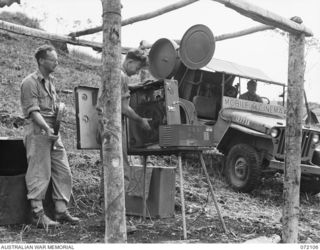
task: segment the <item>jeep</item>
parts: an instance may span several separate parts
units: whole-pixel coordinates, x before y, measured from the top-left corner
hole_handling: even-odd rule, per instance
[[[269,170],[284,171],[286,114],[285,103],[286,86],[282,83],[274,81],[260,70],[213,58],[210,63],[198,70],[191,70],[182,66],[174,78],[179,82],[179,97],[190,101],[194,104],[199,123],[213,126],[214,144],[220,152],[225,155],[224,174],[231,187],[236,191],[249,192],[258,186],[263,172],[271,172]],[[303,124],[302,133],[301,156],[301,190],[315,193],[320,192],[320,146],[319,142],[320,130],[317,125],[318,121],[306,105],[309,116],[307,118],[308,122]],[[276,102],[265,96],[261,96],[263,103],[238,99],[242,91],[243,81],[247,82],[252,79],[258,82],[258,88],[264,84],[268,90],[263,93],[272,94],[277,93],[281,99]],[[314,120],[310,122],[310,113]]]

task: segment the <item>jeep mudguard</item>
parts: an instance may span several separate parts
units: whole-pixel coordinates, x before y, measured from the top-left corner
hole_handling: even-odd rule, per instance
[[[253,190],[257,186],[260,181],[261,167],[258,153],[255,148],[247,144],[242,143],[232,146],[227,155],[225,168],[225,172],[226,178],[229,184],[234,190],[242,192],[249,192]]]
[[[247,144],[254,145],[254,147],[259,148],[263,148],[267,150],[268,151],[272,152],[273,148],[272,143],[269,136],[260,132],[235,124],[231,123],[219,140],[217,147],[218,150],[226,155],[233,145],[245,142]]]

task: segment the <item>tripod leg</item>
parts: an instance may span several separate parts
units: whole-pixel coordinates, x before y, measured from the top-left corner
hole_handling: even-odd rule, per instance
[[[183,172],[182,165],[181,154],[179,154],[178,157],[179,177],[180,175],[180,191],[181,201],[182,213],[183,231],[183,239],[186,240],[187,238],[186,222],[185,211],[184,191],[183,184],[184,184],[183,177]]]
[[[216,199],[212,185],[206,168],[202,153],[199,153],[199,157],[201,162],[201,165],[204,171],[209,187],[211,194],[213,198],[214,204],[218,214],[220,220],[222,224],[223,228],[226,234],[228,231],[225,224],[223,217],[221,215],[219,207]]]
[[[143,156],[143,202],[142,206],[143,210],[142,213],[143,211],[143,220],[147,219],[146,218],[146,206],[147,208],[146,199],[146,177],[147,161],[147,156]]]

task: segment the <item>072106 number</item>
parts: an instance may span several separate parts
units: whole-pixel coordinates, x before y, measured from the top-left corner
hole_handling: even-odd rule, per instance
[[[319,245],[315,244],[301,244],[300,247],[301,250],[317,250],[319,249]]]

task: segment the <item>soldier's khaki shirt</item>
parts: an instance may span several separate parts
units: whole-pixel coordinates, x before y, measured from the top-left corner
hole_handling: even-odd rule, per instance
[[[53,84],[54,79],[51,75],[47,81],[46,81],[39,70],[37,71],[27,76],[22,82],[20,86],[21,90],[21,103],[23,114],[25,118],[29,118],[31,111],[39,111],[42,116],[46,119],[54,118],[57,98],[56,90]]]

